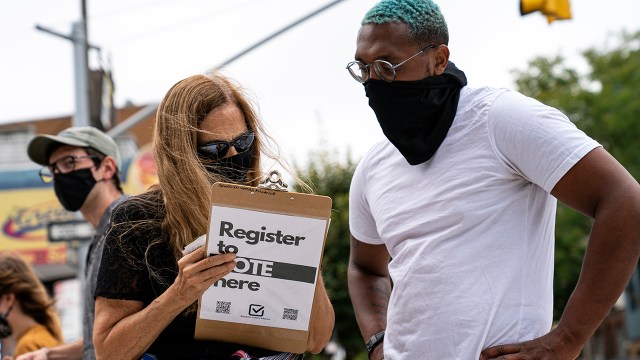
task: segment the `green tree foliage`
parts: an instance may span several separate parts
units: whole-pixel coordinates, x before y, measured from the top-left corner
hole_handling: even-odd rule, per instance
[[[349,156],[343,161],[336,160],[336,155],[325,152],[312,154],[307,168],[302,171],[302,176],[314,187],[316,194],[330,196],[333,200],[331,222],[325,245],[322,272],[325,284],[335,310],[336,323],[334,331],[334,338],[346,349],[346,359],[354,359],[358,353],[364,352],[364,345],[356,321],[347,286],[347,272],[350,242],[349,238],[348,213],[349,188],[352,176],[356,166]],[[300,187],[296,187],[295,191],[301,191]]]
[[[633,34],[621,34],[617,45],[611,49],[600,50],[595,48],[585,51],[583,55],[589,69],[586,74],[580,75],[578,71],[565,64],[565,60],[559,56],[548,58],[539,57],[532,60],[526,70],[514,72],[516,76],[516,83],[519,91],[540,101],[561,110],[581,129],[598,141],[619,161],[623,164],[636,179],[640,179],[640,98],[639,94],[640,80],[640,32]],[[590,219],[560,204],[558,210],[556,232],[556,247],[554,293],[554,318],[559,318],[577,281],[591,224]]]

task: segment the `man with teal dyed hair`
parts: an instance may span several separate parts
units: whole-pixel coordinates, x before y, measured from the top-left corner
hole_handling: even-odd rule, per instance
[[[467,86],[466,74],[449,61],[448,28],[439,7],[430,0],[382,0],[366,14],[358,35],[355,59],[346,66],[353,78],[364,85],[365,94],[387,139],[373,146],[360,162],[352,180],[350,195],[351,250],[348,275],[350,293],[359,325],[371,359],[403,360],[408,359],[574,359],[623,291],[640,256],[640,185],[608,152],[572,124],[561,112],[511,90]],[[594,219],[580,280],[557,326],[551,330],[552,313],[555,211],[558,200]]]

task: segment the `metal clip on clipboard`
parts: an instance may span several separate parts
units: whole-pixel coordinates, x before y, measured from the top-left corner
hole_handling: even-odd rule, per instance
[[[260,182],[258,186],[260,188],[274,190],[288,192],[288,185],[283,182],[280,172],[276,170],[272,170],[267,177]]]

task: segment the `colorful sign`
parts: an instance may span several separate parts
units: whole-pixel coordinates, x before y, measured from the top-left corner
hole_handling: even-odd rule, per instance
[[[67,262],[67,242],[54,243],[48,242],[47,225],[52,222],[67,222],[81,219],[80,213],[69,212],[63,209],[57,199],[51,185],[45,185],[39,179],[37,173],[38,169],[0,171],[0,251],[12,251],[17,253],[27,260],[31,265],[63,264]],[[157,174],[150,146],[145,146],[138,151],[133,158],[125,162],[125,170],[122,175],[125,180],[123,184],[123,190],[128,194],[138,194],[157,182]]]
[[[76,215],[63,209],[57,200],[51,187],[40,187],[32,189],[9,189],[0,191],[0,227],[0,250],[6,250],[13,251],[24,257],[28,262],[34,265],[49,264],[62,264],[66,262],[66,253],[67,247],[65,243],[51,245],[47,238],[47,223],[54,221],[67,221],[76,219]]]

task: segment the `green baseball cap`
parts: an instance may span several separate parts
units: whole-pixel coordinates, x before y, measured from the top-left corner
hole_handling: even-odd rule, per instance
[[[114,159],[118,170],[121,170],[121,159],[119,150],[113,138],[96,128],[88,126],[82,127],[74,127],[68,128],[55,135],[48,135],[44,134],[35,136],[29,143],[27,149],[27,153],[30,159],[36,163],[45,166],[49,165],[49,157],[53,151],[62,145],[67,145],[81,147],[89,147],[96,150],[105,155],[110,156]]]

